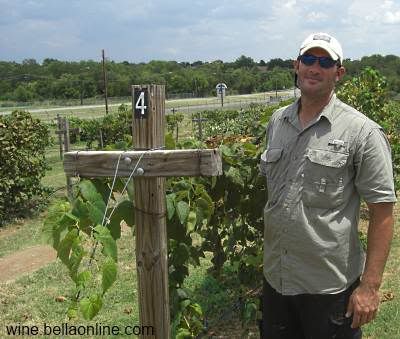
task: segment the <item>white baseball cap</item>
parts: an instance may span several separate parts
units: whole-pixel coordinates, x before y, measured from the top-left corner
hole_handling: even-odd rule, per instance
[[[312,48],[318,47],[323,49],[328,52],[331,57],[335,60],[339,60],[340,64],[344,63],[343,62],[343,53],[342,48],[339,42],[335,38],[328,34],[320,32],[321,33],[314,33],[310,35],[305,39],[301,45],[299,55],[303,55],[307,51]]]

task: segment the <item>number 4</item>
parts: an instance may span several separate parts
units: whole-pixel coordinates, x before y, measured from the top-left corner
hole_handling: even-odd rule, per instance
[[[144,115],[147,108],[147,106],[145,104],[145,96],[144,98],[145,93],[142,91],[140,94],[136,103],[135,106],[136,109],[140,109],[141,111],[141,115]]]

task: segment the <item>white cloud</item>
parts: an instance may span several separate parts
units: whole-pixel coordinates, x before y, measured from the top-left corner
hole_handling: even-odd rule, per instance
[[[324,13],[320,12],[312,12],[307,15],[307,21],[312,22],[312,23],[317,22],[322,20],[322,21],[328,18],[328,15]]]
[[[293,9],[296,4],[296,0],[290,0],[282,5],[284,6],[283,7],[290,10]]]
[[[383,22],[389,24],[399,24],[400,22],[400,9],[399,11],[393,12],[387,12],[385,13],[383,18]]]
[[[378,0],[354,0],[349,8],[348,15],[354,18],[354,22],[361,24],[365,20],[370,24],[377,26],[381,24],[395,24],[400,23],[400,5],[398,2],[396,3],[390,0],[386,0],[382,2]]]
[[[394,4],[393,1],[389,0],[385,0],[381,5],[382,8],[385,9],[390,9],[393,5]]]

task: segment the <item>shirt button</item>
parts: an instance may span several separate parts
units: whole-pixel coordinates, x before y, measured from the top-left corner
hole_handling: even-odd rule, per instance
[[[285,227],[283,230],[284,233],[287,233],[288,231],[287,227],[286,229]]]
[[[301,177],[304,178],[304,173],[301,173]]]
[[[292,157],[293,160],[297,160],[297,156],[296,155]]]

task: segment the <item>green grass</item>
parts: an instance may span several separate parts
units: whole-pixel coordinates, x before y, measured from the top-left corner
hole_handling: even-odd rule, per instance
[[[363,327],[364,339],[389,339],[400,338],[400,258],[400,220],[399,215],[400,207],[397,205],[397,218],[395,226],[395,233],[388,261],[385,270],[383,283],[380,290],[382,294],[391,293],[394,297],[394,299],[381,303],[377,317],[372,323],[368,324]]]
[[[42,243],[41,238],[41,229],[44,213],[41,213],[40,215],[34,218],[25,221],[21,219],[17,220],[10,224],[2,228],[2,233],[6,233],[6,235],[0,237],[0,258],[6,255],[11,254],[19,250]]]
[[[64,322],[77,325],[88,325],[98,323],[105,325],[130,326],[138,325],[137,287],[133,239],[129,230],[129,234],[125,234],[119,242],[119,271],[118,280],[106,294],[103,308],[96,318],[91,321],[81,319],[73,321],[69,320],[66,314],[69,300],[73,297],[74,285],[70,279],[64,266],[58,261],[54,262],[31,274],[22,277],[14,282],[1,285],[0,294],[0,306],[1,322],[0,337],[5,338],[5,325],[17,325],[17,324],[42,326],[44,324],[60,325]],[[68,299],[63,302],[57,302],[56,298],[62,296]]]

